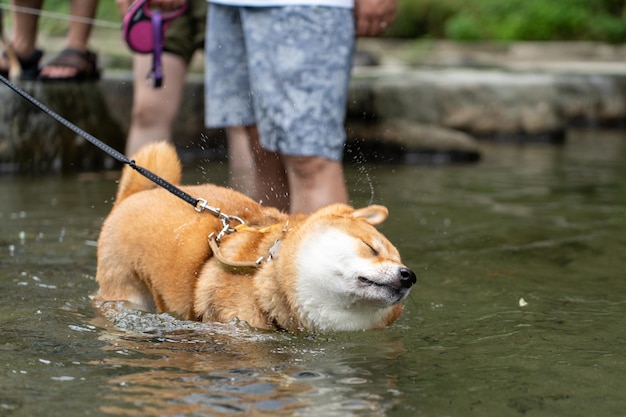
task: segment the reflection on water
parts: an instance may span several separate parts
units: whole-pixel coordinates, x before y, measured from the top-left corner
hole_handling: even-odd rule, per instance
[[[623,415],[626,290],[623,255],[626,249],[626,135],[620,132],[576,132],[565,146],[485,144],[483,160],[477,165],[439,167],[371,165],[347,168],[350,187],[356,206],[373,202],[389,205],[392,215],[381,228],[398,246],[405,262],[418,273],[418,283],[399,321],[387,330],[312,336],[265,332],[248,328],[245,323],[205,324],[179,321],[167,315],[146,314],[110,303],[104,318],[94,310],[89,296],[95,289],[95,244],[100,224],[108,212],[116,184],[111,177],[24,178],[0,177],[0,364],[0,416],[118,415],[123,416],[309,415],[322,416],[382,416]],[[224,182],[227,174],[223,164],[214,163],[186,174],[193,181]]]
[[[123,405],[106,406],[101,409],[112,414],[125,415],[219,415],[239,412],[248,415],[291,415],[296,412],[314,415],[345,415],[365,411],[373,415],[383,415],[386,406],[381,400],[399,392],[386,390],[370,392],[367,388],[371,374],[342,363],[326,363],[329,353],[348,341],[331,337],[304,337],[280,333],[260,332],[249,328],[242,323],[212,324],[180,322],[167,315],[157,315],[116,308],[108,308],[107,318],[124,332],[108,331],[101,337],[109,343],[103,349],[112,352],[105,361],[105,365],[119,370],[119,374],[109,379],[112,400]],[[377,346],[377,353],[369,358],[395,358],[403,351],[397,340],[391,339]],[[384,374],[379,379],[386,380]]]

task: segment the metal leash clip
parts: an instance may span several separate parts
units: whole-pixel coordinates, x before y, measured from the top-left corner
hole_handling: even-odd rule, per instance
[[[238,216],[228,215],[221,212],[221,209],[208,205],[206,200],[198,197],[195,207],[196,212],[201,212],[204,210],[208,211],[217,217],[222,223],[222,228],[214,238],[215,233],[211,233],[209,236],[210,240],[212,237],[218,244],[221,239],[225,234],[229,234],[237,231],[236,228],[232,227],[231,224],[233,221],[238,223],[240,225],[245,225],[245,221]]]
[[[219,217],[222,222],[223,227],[222,228],[215,238],[216,242],[219,244],[220,240],[225,234],[229,234],[237,231],[237,229],[231,226],[231,221],[233,220],[237,221],[240,225],[245,225],[244,221],[240,218],[236,216],[230,216],[222,214]]]

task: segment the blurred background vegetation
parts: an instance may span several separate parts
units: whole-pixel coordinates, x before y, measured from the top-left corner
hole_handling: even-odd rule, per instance
[[[491,40],[502,41],[524,40],[529,41],[588,40],[622,44],[626,39],[626,0],[398,0],[399,8],[396,21],[386,32],[387,37],[416,39],[417,38],[469,41]],[[97,18],[111,22],[119,22],[120,18],[114,0],[102,0],[99,7]],[[42,31],[54,35],[62,35],[67,29],[67,23],[56,19],[42,19]],[[69,0],[45,0],[44,10],[69,13]]]
[[[399,8],[397,20],[387,33],[389,37],[445,39],[464,41],[492,40],[503,41],[523,40],[530,41],[589,40],[613,43],[620,43],[626,41],[626,0],[398,0]]]

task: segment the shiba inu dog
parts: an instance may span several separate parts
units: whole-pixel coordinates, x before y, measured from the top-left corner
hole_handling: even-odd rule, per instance
[[[173,313],[184,319],[226,322],[236,318],[258,328],[297,331],[337,331],[382,328],[394,322],[402,311],[402,303],[417,280],[415,274],[402,263],[398,251],[375,227],[387,218],[387,208],[375,205],[356,210],[344,204],[329,205],[309,215],[292,216],[273,208],[263,206],[236,191],[209,184],[180,187],[195,198],[202,198],[221,211],[246,222],[210,245],[207,239],[223,229],[222,221],[209,212],[197,212],[185,202],[126,167],[123,171],[114,205],[102,228],[98,243],[98,261],[96,279],[100,287],[96,298],[101,301],[126,301],[143,310]],[[179,184],[181,177],[181,165],[174,148],[165,142],[143,147],[134,158],[137,164],[154,172],[173,184]]]

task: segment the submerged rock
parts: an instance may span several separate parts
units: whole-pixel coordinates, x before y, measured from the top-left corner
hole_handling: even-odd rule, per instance
[[[350,159],[358,161],[369,160],[384,162],[427,163],[433,164],[467,162],[473,162],[480,159],[480,150],[478,142],[472,136],[460,131],[444,127],[419,123],[404,119],[392,119],[377,123],[348,123],[348,142],[346,155]]]

